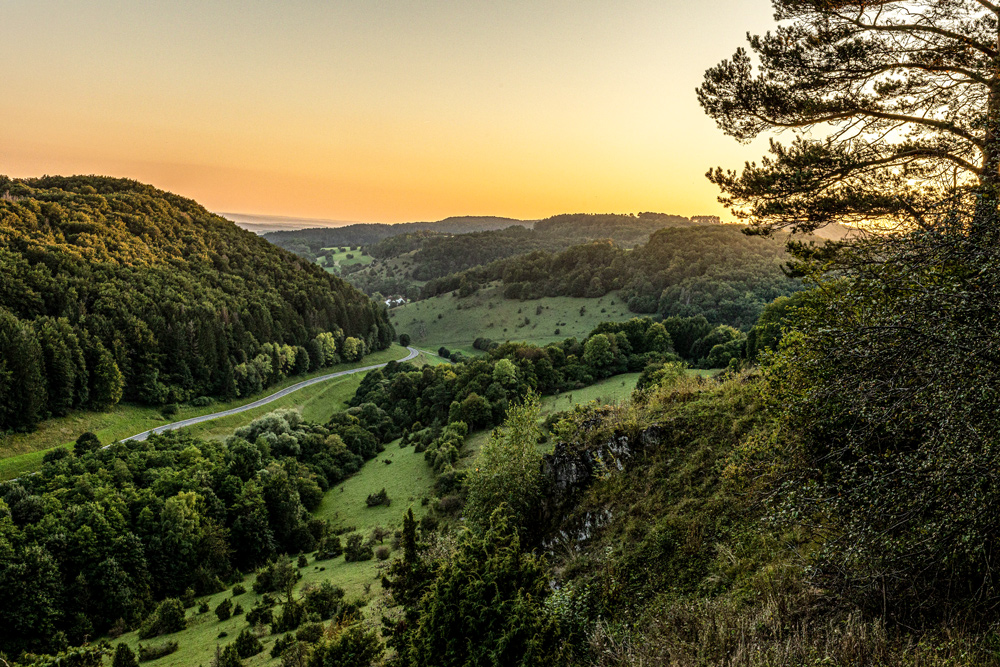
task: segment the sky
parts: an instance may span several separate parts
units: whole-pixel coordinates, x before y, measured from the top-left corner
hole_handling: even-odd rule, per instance
[[[372,222],[434,220],[453,215],[494,215],[530,219],[571,212],[616,213],[652,211],[684,215],[726,215],[704,173],[715,166],[736,168],[766,152],[766,139],[744,147],[722,133],[700,108],[694,92],[706,70],[744,45],[746,32],[760,33],[774,26],[769,0],[418,0],[201,0],[0,0],[0,174],[18,178],[52,174],[102,174],[136,179],[194,199],[214,211]]]

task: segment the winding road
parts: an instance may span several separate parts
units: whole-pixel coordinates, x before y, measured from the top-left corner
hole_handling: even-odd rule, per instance
[[[366,372],[386,366],[390,362],[342,371],[316,377],[297,383],[268,396],[242,406],[228,410],[183,420],[157,427],[127,438],[121,440],[145,441],[150,435],[186,427],[251,410],[268,404],[303,388],[332,379],[358,373]],[[412,347],[408,347],[409,353],[404,359],[395,360],[399,363],[411,360],[419,354],[418,350]]]

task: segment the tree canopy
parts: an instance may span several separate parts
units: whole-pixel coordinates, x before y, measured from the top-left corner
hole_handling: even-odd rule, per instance
[[[783,227],[806,231],[834,222],[891,224],[908,228],[932,228],[945,214],[972,211],[979,194],[979,216],[996,213],[1000,163],[1000,43],[998,39],[999,5],[989,0],[923,0],[919,2],[856,0],[773,0],[778,28],[762,36],[749,36],[749,46],[707,71],[697,95],[703,107],[725,132],[743,142],[777,131],[790,131],[794,139],[785,145],[772,139],[770,153],[760,164],[748,163],[741,173],[716,168],[708,177],[723,190],[722,202],[761,232]]]

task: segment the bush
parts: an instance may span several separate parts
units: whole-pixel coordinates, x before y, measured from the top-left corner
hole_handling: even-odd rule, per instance
[[[371,560],[374,554],[371,546],[364,544],[362,536],[357,533],[347,536],[346,542],[347,542],[344,553],[345,562],[355,562]]]
[[[230,618],[232,614],[232,603],[230,598],[226,598],[215,608],[215,613],[220,621],[224,621]]]
[[[190,404],[194,407],[207,407],[213,403],[213,398],[206,396],[199,396],[191,401]]]
[[[344,589],[333,585],[328,582],[324,582],[318,586],[310,586],[305,590],[302,603],[307,613],[317,615],[322,619],[329,619],[343,600],[345,593]]]
[[[452,352],[443,346],[438,349],[438,356],[445,358],[450,358]]]
[[[367,496],[366,501],[366,505],[369,507],[374,507],[383,505],[388,507],[391,503],[385,488],[384,488],[379,492]]]
[[[138,632],[139,639],[146,639],[163,634],[167,634],[183,630],[186,626],[184,608],[180,600],[175,598],[167,598],[161,602],[141,626]]]
[[[262,601],[256,604],[246,615],[246,620],[251,626],[264,625],[271,625],[273,622],[273,612],[270,604]]]
[[[43,463],[46,464],[53,463],[67,457],[71,454],[68,449],[64,447],[57,448],[47,451],[43,456]]]
[[[127,644],[123,643],[119,643],[116,647],[112,662],[112,667],[138,667],[138,663],[135,654]]]
[[[295,634],[295,639],[301,642],[312,644],[314,644],[322,638],[324,631],[323,625],[318,623],[310,623],[299,629]]]
[[[233,644],[238,655],[242,660],[253,656],[263,651],[263,646],[254,633],[248,628],[244,628]]]
[[[178,651],[179,645],[177,641],[169,641],[165,643],[157,646],[147,646],[139,645],[139,661],[144,662],[152,661]]]
[[[206,613],[211,610],[209,604],[207,600],[201,602],[198,608],[199,613]]]
[[[226,647],[220,650],[217,646],[215,658],[213,662],[214,667],[243,667],[243,663],[234,645],[229,643]]]
[[[74,445],[74,453],[79,456],[98,449],[101,447],[101,443],[98,437],[93,432],[85,432],[79,436]]]
[[[324,560],[339,557],[343,552],[343,547],[339,536],[335,535],[324,537],[320,542],[316,554],[316,560]]]
[[[238,584],[233,587],[232,592],[232,596],[235,597],[242,595],[246,592],[245,586],[241,584]]]
[[[179,407],[177,403],[169,403],[162,406],[160,410],[161,414],[166,417],[170,417],[178,413]]]
[[[293,599],[288,601],[282,608],[278,616],[274,621],[272,625],[272,632],[276,634],[294,630],[299,627],[305,619],[305,608]]]
[[[303,568],[307,567],[308,563],[307,557],[303,554],[300,554],[297,559],[297,568]]]
[[[353,625],[341,631],[328,640],[317,645],[309,664],[316,667],[332,667],[342,665],[369,665],[378,661],[382,656],[385,649],[378,637],[373,631],[367,630],[359,625]]]
[[[244,610],[242,606],[238,603],[236,603],[233,608],[232,612],[232,616],[238,616],[243,614]]]
[[[400,345],[404,347],[408,347],[411,343],[411,337],[407,334],[404,333],[399,335],[399,341]]]
[[[390,555],[391,551],[390,547],[385,545],[377,547],[374,551],[375,557],[380,561],[384,561],[388,559]]]
[[[270,652],[271,658],[276,658],[280,656],[292,645],[296,643],[294,636],[289,634],[290,635],[284,635],[276,639]]]
[[[299,572],[287,558],[278,561],[269,563],[260,570],[253,584],[253,591],[259,594],[269,592],[283,592],[302,577]]]
[[[449,515],[454,514],[461,510],[464,504],[464,502],[460,495],[450,495],[444,497],[439,500],[436,506],[437,512],[444,515]]]

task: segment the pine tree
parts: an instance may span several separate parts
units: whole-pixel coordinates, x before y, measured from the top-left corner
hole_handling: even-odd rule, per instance
[[[928,229],[937,226],[942,217],[960,212],[981,222],[996,221],[1000,169],[1000,5],[986,0],[920,0],[915,2],[802,0],[772,0],[780,26],[772,33],[748,38],[752,55],[742,48],[730,59],[708,70],[698,93],[700,103],[726,133],[744,142],[775,131],[792,131],[797,138],[788,146],[772,140],[771,155],[758,164],[748,164],[741,174],[716,168],[708,177],[725,192],[722,201],[764,233],[777,228],[812,230],[832,222],[889,225]]]

